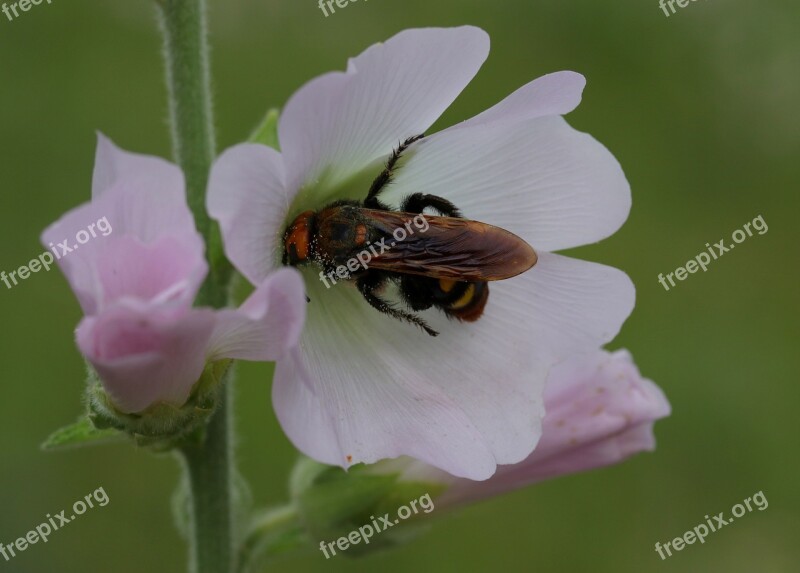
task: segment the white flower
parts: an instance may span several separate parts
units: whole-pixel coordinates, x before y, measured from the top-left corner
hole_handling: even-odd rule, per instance
[[[513,464],[528,457],[541,435],[544,384],[550,367],[569,354],[592,351],[612,339],[634,306],[634,288],[625,274],[613,268],[556,255],[550,252],[599,241],[619,229],[630,209],[630,188],[616,159],[592,137],[575,131],[560,116],[577,107],[585,81],[579,73],[561,72],[536,79],[484,113],[413,144],[399,165],[394,182],[381,199],[396,207],[402,197],[418,191],[446,197],[468,217],[515,232],[537,250],[539,261],[533,269],[515,278],[493,283],[484,316],[471,325],[448,320],[435,309],[421,314],[442,335],[432,339],[417,328],[377,313],[349,283],[326,290],[318,280],[318,269],[305,271],[309,315],[299,349],[277,364],[273,390],[274,407],[285,432],[301,451],[321,462],[342,466],[407,455],[462,477],[479,480],[492,476],[498,464]],[[280,153],[259,144],[242,144],[228,150],[217,160],[210,177],[208,207],[212,216],[220,222],[227,254],[239,271],[256,285],[280,264],[284,228],[304,209],[318,210],[336,198],[364,199],[369,185],[399,141],[425,132],[472,79],[489,53],[489,36],[475,27],[407,30],[351,59],[346,72],[331,72],[306,83],[287,103],[279,125]]]

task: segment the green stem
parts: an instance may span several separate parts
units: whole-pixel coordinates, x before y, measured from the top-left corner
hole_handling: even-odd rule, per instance
[[[234,547],[232,501],[232,480],[233,464],[231,416],[232,384],[228,378],[221,389],[219,406],[206,427],[205,439],[199,444],[187,444],[181,448],[184,469],[188,478],[190,506],[190,573],[231,573],[234,566]]]
[[[205,205],[206,190],[210,168],[215,156],[215,142],[212,111],[206,18],[206,0],[157,0],[164,39],[164,52],[169,100],[169,111],[174,157],[186,177],[187,199],[198,229],[206,243],[210,270],[197,298],[197,306],[223,307],[227,301],[227,284],[232,270],[224,255],[218,227],[209,217]]]
[[[186,177],[187,199],[199,231],[206,242],[209,274],[198,295],[196,305],[222,308],[227,302],[230,267],[223,254],[218,229],[206,212],[205,198],[210,168],[215,155],[206,23],[206,0],[157,0],[163,36],[174,157]],[[189,488],[190,569],[191,573],[232,573],[234,565],[234,544],[232,502],[233,453],[231,411],[231,376],[226,376],[221,389],[219,405],[205,429],[205,438],[196,444],[185,444],[180,450]]]

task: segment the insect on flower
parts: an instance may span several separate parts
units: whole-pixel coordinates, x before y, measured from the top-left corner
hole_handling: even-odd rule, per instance
[[[366,301],[375,309],[394,318],[416,324],[433,337],[439,334],[417,315],[397,308],[379,293],[389,281],[397,282],[402,300],[415,312],[437,307],[449,317],[472,323],[480,318],[488,299],[488,282],[510,278],[528,270],[537,263],[537,255],[531,246],[511,232],[484,223],[463,219],[457,207],[442,197],[416,192],[403,199],[399,212],[380,202],[379,195],[391,180],[395,167],[403,152],[424,136],[420,135],[407,139],[394,151],[380,175],[375,179],[364,201],[344,200],[333,202],[318,212],[306,211],[297,216],[284,233],[283,264],[295,266],[311,262],[323,266],[322,274],[331,276],[367,245],[379,244],[381,251],[366,265],[349,275]],[[391,239],[412,216],[423,214],[429,207],[442,216],[425,217],[429,225],[423,234],[410,236],[401,242]]]
[[[489,35],[475,27],[407,29],[349,59],[345,71],[331,71],[307,82],[285,103],[277,128],[279,150],[257,143],[242,143],[222,152],[210,172],[207,208],[219,225],[227,257],[248,282],[257,286],[284,263],[299,269],[308,298],[307,319],[297,346],[277,361],[271,395],[278,419],[292,442],[305,454],[324,464],[347,466],[407,455],[469,480],[487,480],[500,465],[515,464],[529,456],[541,435],[544,384],[550,368],[571,354],[589,352],[612,340],[633,308],[636,292],[629,278],[619,270],[555,253],[609,237],[625,222],[631,205],[630,186],[617,159],[593,137],[573,129],[563,117],[579,104],[586,79],[572,71],[555,72],[529,82],[480,114],[432,133],[431,127],[474,77],[489,54]],[[336,268],[338,279],[353,273],[351,284],[331,289],[316,273],[354,254],[372,253],[369,268],[359,269],[358,258]],[[391,304],[403,322],[365,302],[364,293]],[[441,336],[418,336],[419,320]],[[400,239],[410,218],[418,231]]]

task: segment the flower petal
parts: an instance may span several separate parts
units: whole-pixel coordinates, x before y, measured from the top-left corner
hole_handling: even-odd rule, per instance
[[[291,349],[297,346],[305,319],[306,304],[304,283],[299,273],[293,269],[281,269],[269,276],[237,310],[222,310],[217,313],[217,322],[210,343],[209,359],[229,358],[259,361],[273,361],[282,357]]]
[[[622,350],[612,353],[601,351],[567,361],[555,367],[549,379],[545,395],[547,413],[543,438],[530,461],[536,465],[536,476],[549,477],[563,473],[571,473],[616,462],[629,455],[632,447],[636,451],[653,449],[652,421],[670,415],[670,405],[660,388],[651,381],[642,377],[629,352]],[[631,431],[644,425],[649,432]]]
[[[121,181],[132,181],[136,180],[147,181],[154,185],[169,190],[182,189],[184,184],[181,170],[173,164],[158,157],[128,152],[118,147],[107,137],[98,131],[92,186],[92,197],[97,198]]]
[[[164,402],[179,406],[185,403],[193,386],[201,376],[206,360],[206,349],[215,321],[214,312],[207,309],[191,309],[176,305],[154,305],[126,300],[97,316],[84,318],[77,329],[76,338],[80,350],[95,368],[107,393],[116,407],[125,412],[140,412],[156,402]]]
[[[535,344],[549,348],[559,361],[572,355],[600,347],[615,338],[624,322],[633,310],[635,303],[635,288],[629,277],[623,272],[613,267],[554,254],[540,252],[538,262],[533,269],[522,275],[523,281],[504,281],[492,284],[495,291],[508,285],[514,287],[513,295],[517,298],[511,302],[511,307],[517,309],[517,313],[536,323]]]
[[[203,240],[196,231],[193,218],[186,202],[182,174],[178,168],[158,158],[134,155],[121,151],[103,136],[99,136],[97,157],[98,171],[95,175],[95,196],[92,200],[68,212],[44,231],[40,240],[58,259],[58,263],[87,314],[95,314],[117,296],[128,295],[142,298],[167,291],[183,292],[185,297],[192,298],[207,272]],[[171,285],[164,283],[169,276],[175,282]],[[78,239],[79,233],[87,238],[83,241]],[[145,254],[149,257],[147,261],[139,258]]]
[[[208,266],[202,252],[188,246],[174,237],[167,236],[149,245],[144,245],[132,236],[111,237],[105,248],[99,249],[93,270],[99,279],[102,295],[100,308],[126,297],[147,301],[180,302],[185,306],[190,307],[208,270]]]
[[[493,284],[485,315],[473,325],[450,321],[437,311],[429,311],[423,316],[441,335],[434,340],[412,326],[395,321],[369,307],[352,285],[338,284],[326,291],[312,275],[307,280],[311,305],[298,356],[278,363],[272,399],[285,432],[300,450],[321,462],[342,465],[408,455],[462,477],[487,479],[497,465],[519,462],[531,452],[539,438],[544,382],[550,366],[568,354],[597,347],[614,336],[633,307],[633,288],[624,273],[602,266],[542,252],[538,267],[516,278]],[[455,366],[441,356],[458,357]]]
[[[131,153],[121,150],[102,134],[98,134],[98,145],[96,154],[92,196],[93,201],[106,208],[105,213],[114,226],[114,232],[118,234],[132,234],[146,244],[166,234],[177,236],[190,236],[196,233],[195,221],[187,205],[183,173],[177,166],[159,157]],[[108,198],[109,193],[115,195],[112,201]]]
[[[279,124],[279,137],[287,168],[287,188],[294,191],[313,183],[322,202],[328,197],[324,194],[331,191],[377,159],[390,153],[393,147],[406,138],[425,132],[470,82],[489,54],[489,35],[477,28],[465,26],[446,29],[432,28],[405,30],[384,43],[375,44],[349,62],[347,72],[330,73],[312,80],[295,93],[286,105]]]
[[[352,285],[339,284],[327,291],[313,278],[307,280],[310,303],[300,351],[278,362],[273,383],[273,402],[279,421],[290,439],[301,451],[321,462],[343,466],[407,454],[458,474],[483,480],[494,472],[495,458],[478,430],[452,396],[441,390],[432,380],[443,377],[456,386],[460,376],[432,355],[438,355],[437,344],[421,331],[388,318],[369,308]]]
[[[512,121],[517,122],[552,115],[563,115],[572,111],[580,104],[582,92],[586,84],[585,78],[580,74],[570,71],[561,71],[540,77],[520,88],[491,108],[470,119],[451,127],[446,131],[479,125],[500,121]]]
[[[444,197],[460,208],[466,217],[501,227],[517,234],[538,250],[555,251],[598,241],[614,233],[627,218],[631,204],[630,188],[619,164],[609,151],[589,135],[574,130],[560,117],[552,116],[515,122],[497,121],[437,133],[417,143],[407,159],[399,167],[393,184],[383,196],[384,200],[397,204],[401,197],[419,191]]]
[[[226,254],[239,271],[253,284],[260,284],[276,266],[282,251],[281,237],[285,218],[289,209],[290,199],[284,185],[284,165],[280,154],[269,147],[257,144],[241,144],[227,150],[216,160],[211,170],[208,189],[207,205],[210,215],[220,223]]]
[[[632,455],[654,449],[653,425],[655,421],[670,414],[670,405],[660,388],[649,380],[642,378],[629,353],[625,350],[612,353],[601,351],[575,357],[553,368],[548,379],[545,401],[547,412],[543,425],[542,439],[534,452],[524,461],[518,464],[500,467],[496,475],[486,482],[480,483],[457,480],[441,501],[446,504],[483,498],[555,477],[619,463]]]

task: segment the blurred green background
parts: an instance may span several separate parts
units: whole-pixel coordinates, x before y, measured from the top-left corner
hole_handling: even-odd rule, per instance
[[[610,239],[572,254],[625,269],[638,287],[638,306],[612,347],[629,347],[643,373],[663,386],[674,407],[673,416],[657,425],[658,450],[618,466],[549,482],[459,511],[438,521],[432,533],[398,550],[356,561],[338,556],[326,561],[319,552],[274,566],[271,571],[493,571],[616,572],[796,571],[800,560],[800,495],[798,485],[798,212],[800,64],[799,6],[791,1],[712,0],[693,3],[667,19],[655,0],[502,0],[361,0],[325,19],[314,0],[211,0],[216,117],[220,150],[245,138],[268,106],[281,105],[306,79],[345,65],[346,58],[406,27],[475,24],[491,33],[493,50],[481,73],[441,120],[440,127],[474,115],[537,76],[564,68],[579,71],[589,78],[583,104],[567,119],[607,145],[621,162],[633,187],[634,207],[626,226]],[[43,520],[102,485],[112,500],[7,563],[0,559],[0,570],[28,573],[183,572],[186,548],[171,524],[169,501],[179,474],[175,462],[121,445],[57,454],[41,454],[37,445],[54,429],[73,420],[81,408],[83,365],[71,335],[82,314],[60,272],[38,273],[10,291],[0,284],[2,392],[0,399],[0,542],[10,543]],[[41,252],[38,234],[64,211],[88,199],[96,130],[101,130],[126,149],[168,156],[169,147],[160,45],[152,3],[145,0],[56,0],[33,8],[12,22],[0,17],[0,270],[13,270]],[[269,400],[269,366],[258,364],[241,367],[238,389],[239,458],[261,504],[285,499],[285,481],[296,455],[277,425]],[[654,551],[655,541],[665,542],[762,489],[770,508],[749,515],[663,562]],[[760,214],[770,227],[766,235],[757,235],[667,293],[656,280]]]

